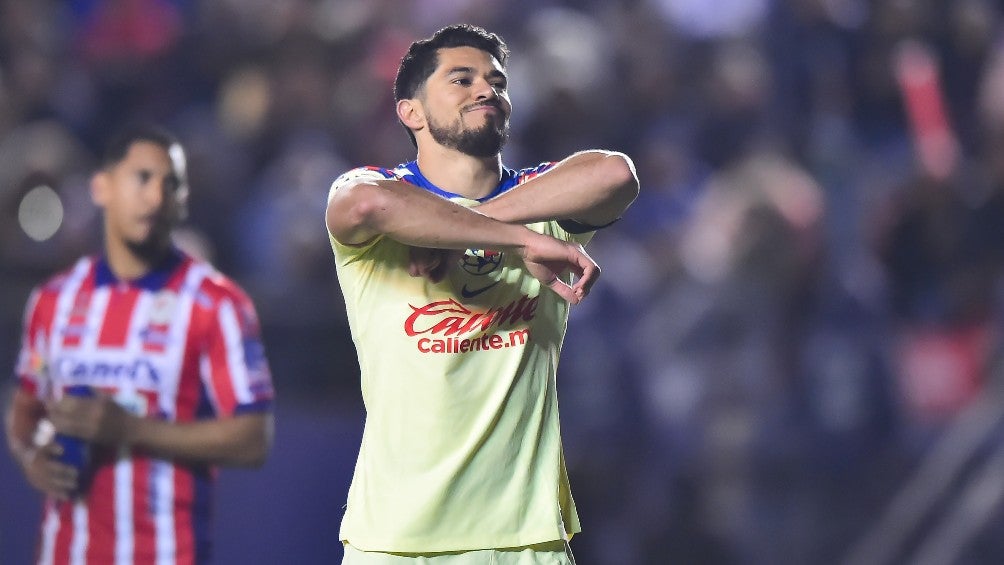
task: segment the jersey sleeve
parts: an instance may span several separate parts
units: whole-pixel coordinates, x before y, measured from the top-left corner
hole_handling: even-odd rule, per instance
[[[48,373],[48,347],[54,307],[54,297],[49,293],[45,293],[39,288],[35,288],[26,304],[24,313],[20,348],[15,367],[15,378],[20,389],[36,397],[45,396],[49,380]]]
[[[399,178],[393,172],[388,169],[371,166],[365,166],[353,169],[343,174],[336,178],[329,190],[327,200],[329,203],[336,191],[343,187],[356,182],[370,180],[376,181],[383,180],[391,180]]]
[[[328,194],[328,202],[330,202],[337,190],[360,181],[401,180],[394,172],[388,169],[372,166],[366,166],[353,169],[341,175],[333,182]],[[329,243],[336,256],[354,257],[364,253],[382,238],[381,234],[360,245],[343,245],[328,231]]]
[[[263,412],[271,410],[274,397],[274,390],[270,371],[261,336],[260,324],[253,303],[247,295],[233,283],[224,279],[222,283],[222,291],[214,300],[205,335],[200,362],[203,383],[217,415],[232,415],[251,412]]]
[[[556,228],[554,236],[565,241],[575,242],[584,246],[590,242],[599,227],[593,227],[568,220],[554,221]]]

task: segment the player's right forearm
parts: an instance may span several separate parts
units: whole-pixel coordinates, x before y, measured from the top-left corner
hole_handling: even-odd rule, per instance
[[[503,223],[473,210],[399,181],[367,181],[340,189],[329,202],[327,220],[329,231],[343,244],[358,244],[381,234],[410,246],[447,249],[484,248],[522,250],[535,238],[545,237],[522,226]]]
[[[37,448],[23,438],[18,437],[8,434],[8,448],[12,457],[22,471],[26,474],[29,467],[37,455]]]
[[[36,455],[37,450],[33,442],[34,431],[44,412],[44,406],[35,399],[22,391],[16,390],[13,395],[5,416],[5,428],[8,448],[13,458],[23,470],[27,469]]]

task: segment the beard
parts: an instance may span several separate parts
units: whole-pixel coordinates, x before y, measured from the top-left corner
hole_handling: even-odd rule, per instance
[[[509,121],[503,118],[500,122],[493,118],[487,120],[483,126],[473,129],[465,129],[459,119],[452,127],[439,125],[430,119],[428,123],[430,134],[436,142],[443,146],[456,150],[472,157],[489,158],[497,156],[508,139],[509,135]]]
[[[160,220],[146,237],[140,240],[126,240],[125,244],[132,254],[137,257],[151,263],[156,263],[170,251],[172,244],[171,234],[172,230],[172,222],[168,220]]]

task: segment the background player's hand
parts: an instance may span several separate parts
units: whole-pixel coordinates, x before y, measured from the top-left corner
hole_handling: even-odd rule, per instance
[[[600,276],[600,268],[580,244],[567,243],[548,236],[540,236],[524,248],[523,260],[528,272],[564,299],[573,304],[577,304],[587,296],[592,286]],[[559,277],[569,270],[576,277],[571,286]]]
[[[72,493],[76,491],[78,482],[77,470],[73,467],[60,462],[58,458],[62,453],[62,447],[50,439],[48,443],[34,449],[21,460],[25,475],[31,485],[40,491],[59,500],[68,500]]]
[[[449,266],[461,256],[461,252],[456,250],[437,249],[418,247],[409,247],[409,263],[408,272],[411,277],[424,277],[434,283],[440,282],[445,276]]]
[[[71,436],[78,437],[91,442],[112,446],[118,446],[126,442],[131,416],[109,396],[99,394],[94,397],[65,396],[58,401],[49,406],[49,417],[58,432]]]

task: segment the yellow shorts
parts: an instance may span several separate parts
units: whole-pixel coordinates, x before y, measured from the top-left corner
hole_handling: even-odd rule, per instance
[[[355,548],[348,543],[344,544],[344,557],[341,565],[574,565],[574,559],[566,542],[560,540],[522,547],[451,552],[419,553],[391,553],[363,551]]]

